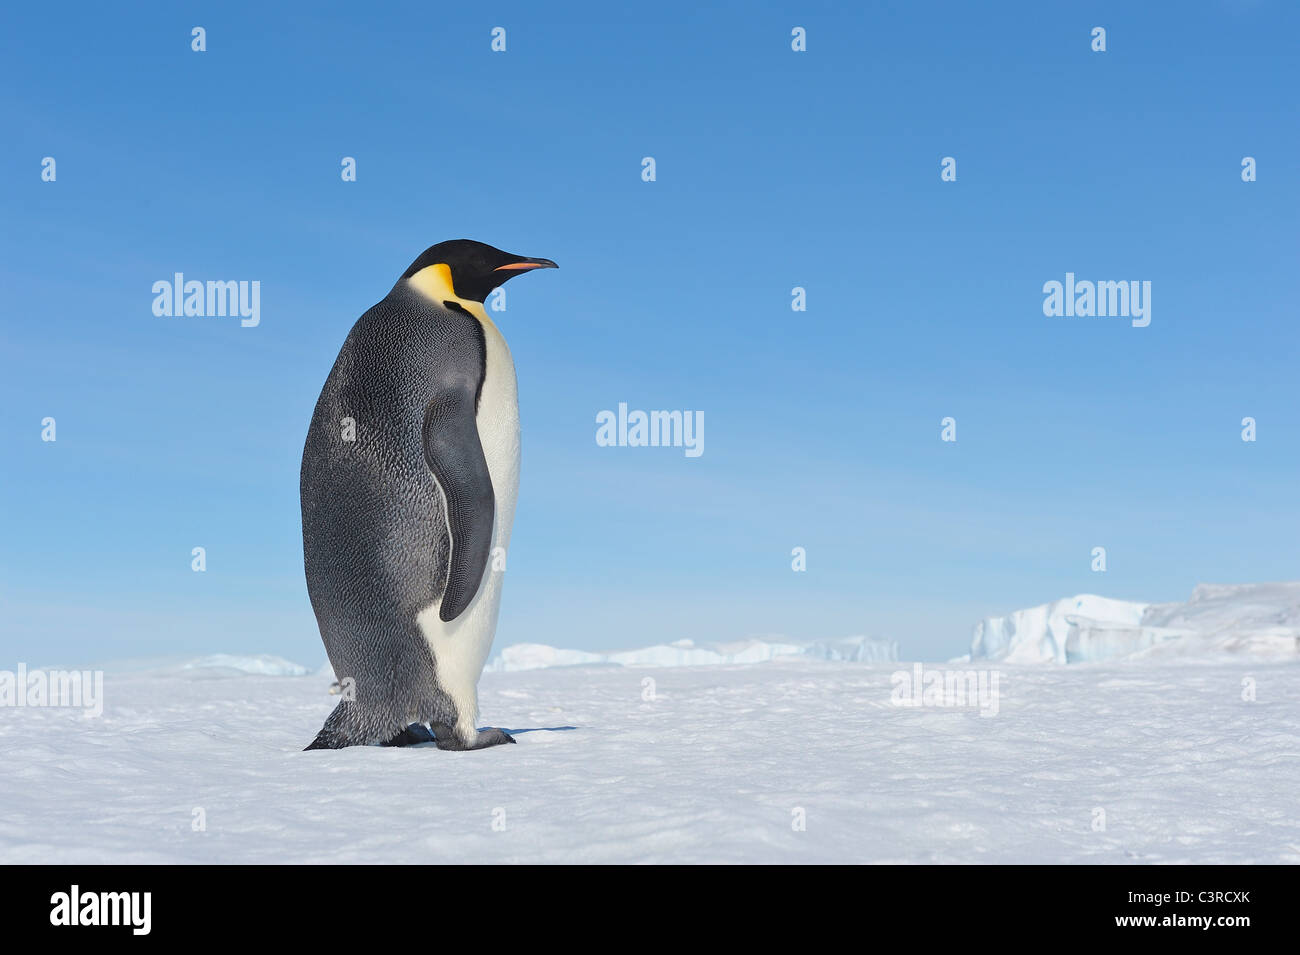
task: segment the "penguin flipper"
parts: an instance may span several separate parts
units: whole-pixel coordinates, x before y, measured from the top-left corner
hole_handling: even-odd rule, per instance
[[[448,623],[461,615],[475,597],[483,578],[491,547],[495,508],[494,490],[478,432],[475,414],[475,391],[469,387],[448,390],[433,401],[426,412],[422,432],[426,460],[442,491],[446,506],[450,545],[447,576],[439,610],[439,619]]]

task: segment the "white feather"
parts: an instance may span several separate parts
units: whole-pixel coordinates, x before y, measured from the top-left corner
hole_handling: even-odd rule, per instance
[[[504,555],[508,548],[519,484],[520,440],[516,374],[510,350],[504,338],[480,303],[457,299],[482,322],[486,347],[486,366],[476,421],[494,492],[495,508],[491,551],[480,588],[466,610],[455,621],[445,622],[439,618],[440,599],[419,612],[417,622],[434,655],[439,685],[456,706],[459,717],[455,731],[468,746],[477,739],[477,684],[493,643],[505,571],[492,569],[498,555]],[[448,298],[444,289],[420,289],[423,293]]]

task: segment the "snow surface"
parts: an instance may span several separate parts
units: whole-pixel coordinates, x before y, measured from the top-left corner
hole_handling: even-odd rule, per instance
[[[96,720],[64,708],[0,709],[0,863],[212,862],[1097,862],[1300,863],[1300,665],[1238,657],[1195,666],[1152,660],[1056,667],[998,664],[1001,696],[996,717],[967,708],[899,707],[890,702],[896,665],[784,659],[753,665],[636,669],[590,666],[486,674],[481,684],[483,719],[513,730],[519,745],[450,754],[431,746],[302,752],[333,704],[327,674],[266,677],[226,665],[106,674],[104,715]],[[806,832],[792,829],[796,808],[806,812]],[[1253,679],[1256,701],[1243,700],[1243,680]],[[1098,808],[1105,811],[1105,831],[1093,830]]]
[[[1151,604],[1123,601],[1085,594],[982,620],[974,628],[969,659],[1015,663],[1071,663],[1128,658],[1184,658],[1211,659],[1227,655],[1244,655],[1282,660],[1295,659],[1300,651],[1300,582],[1235,585],[1199,584],[1187,603]]]
[[[218,654],[195,660],[134,661],[106,672],[102,717],[60,708],[0,707],[0,863],[217,862],[1093,862],[1300,863],[1300,583],[1198,586],[1187,603],[1151,605],[1083,595],[984,620],[975,627],[970,662],[923,666],[924,672],[969,673],[997,689],[996,706],[898,706],[895,690],[915,669],[898,663],[896,643],[864,637],[810,643],[771,638],[698,646],[686,641],[629,651],[591,653],[527,644],[504,648],[479,684],[483,717],[513,731],[519,744],[472,753],[444,753],[431,746],[301,752],[335,703],[328,664],[315,672],[279,657]]]

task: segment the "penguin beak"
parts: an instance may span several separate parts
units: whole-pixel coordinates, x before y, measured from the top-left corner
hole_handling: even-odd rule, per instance
[[[498,267],[493,271],[521,272],[541,268],[558,268],[557,264],[546,258],[522,258]]]

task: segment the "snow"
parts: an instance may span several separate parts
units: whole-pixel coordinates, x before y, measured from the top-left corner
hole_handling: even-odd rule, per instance
[[[975,625],[968,660],[1016,663],[1072,663],[1137,658],[1202,660],[1236,655],[1283,660],[1295,659],[1300,646],[1300,582],[1233,585],[1199,584],[1187,603],[1152,604],[1129,602],[1084,594],[1000,616],[986,618]]]
[[[969,707],[899,707],[891,702],[898,665],[829,662],[792,656],[755,665],[649,667],[581,666],[486,674],[480,686],[483,720],[512,729],[519,744],[470,753],[442,752],[431,746],[302,752],[333,704],[328,675],[265,676],[230,666],[108,673],[102,718],[57,708],[0,709],[0,752],[6,779],[0,794],[0,863],[846,862],[1299,863],[1300,664],[1235,656],[1193,666],[1154,659],[1056,667],[998,663],[1000,698],[995,717]],[[1205,613],[1230,614],[1208,590],[1197,602]],[[793,829],[797,809],[806,813],[806,832]]]
[[[0,707],[0,863],[848,862],[1300,863],[1300,749],[1300,583],[1198,586],[1187,603],[1149,604],[1082,595],[983,620],[975,628],[968,663],[898,664],[896,643],[866,636],[807,643],[774,636],[699,646],[687,641],[601,654],[524,643],[503,648],[480,683],[482,718],[514,732],[518,745],[460,754],[425,746],[302,752],[334,704],[329,665],[314,671],[279,657],[218,654],[195,660],[136,661],[104,671],[100,712],[36,705]]]
[[[752,638],[739,641],[698,646],[689,640],[625,651],[613,651],[600,653],[558,648],[540,644],[515,644],[506,647],[488,663],[487,670],[494,672],[512,672],[552,667],[603,664],[631,667],[670,667],[758,663],[790,657],[857,662],[887,662],[897,659],[898,647],[896,641],[862,636],[855,636],[837,640],[810,642],[794,642],[779,638]]]

